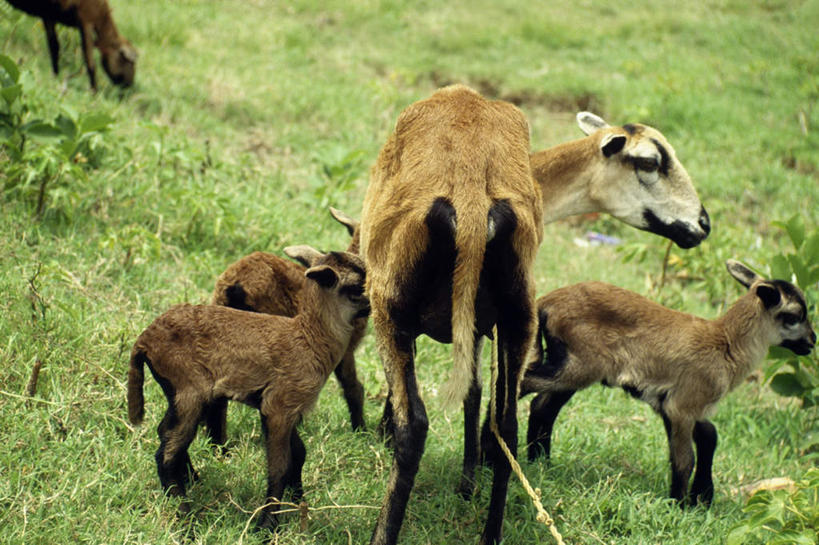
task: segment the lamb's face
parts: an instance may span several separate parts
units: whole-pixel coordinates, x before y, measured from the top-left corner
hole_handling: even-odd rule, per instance
[[[307,278],[318,282],[321,287],[332,294],[346,321],[350,321],[354,319],[368,316],[370,309],[369,300],[364,293],[364,289],[366,277],[363,260],[358,256],[347,252],[330,252],[312,263],[312,267],[305,272]]]
[[[779,280],[774,280],[762,284],[756,288],[759,296],[761,286],[769,286],[767,295],[762,296],[773,321],[780,341],[778,345],[788,349],[799,355],[808,355],[814,347],[816,342],[816,335],[809,322],[806,302],[803,294],[795,285]]]

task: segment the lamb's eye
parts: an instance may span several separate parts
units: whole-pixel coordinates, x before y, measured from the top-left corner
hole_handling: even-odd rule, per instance
[[[799,317],[795,314],[789,313],[785,313],[780,316],[783,324],[790,327],[796,325],[800,321]]]
[[[635,157],[633,159],[633,163],[636,169],[647,172],[656,172],[659,168],[659,163],[657,159],[652,157]]]
[[[342,287],[339,291],[339,293],[346,296],[351,299],[360,297],[363,295],[364,289],[362,285],[349,285]]]

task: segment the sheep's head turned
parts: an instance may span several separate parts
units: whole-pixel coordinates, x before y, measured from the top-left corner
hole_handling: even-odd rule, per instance
[[[126,40],[122,39],[119,43],[114,46],[100,46],[102,64],[105,71],[114,84],[124,87],[129,87],[133,84],[135,75],[135,67],[138,54],[135,48]]]
[[[772,336],[771,343],[788,349],[798,355],[806,355],[810,353],[816,344],[816,335],[810,324],[805,296],[799,288],[791,283],[783,280],[766,280],[738,261],[728,259],[726,266],[733,277],[752,292],[760,299],[771,326]]]
[[[642,124],[629,124],[615,128],[590,112],[579,112],[576,117],[582,132],[596,139],[604,166],[591,182],[590,195],[602,209],[628,224],[670,239],[683,249],[694,247],[707,237],[710,231],[710,220],[694,188],[687,172],[676,156],[672,147],[658,130]]]
[[[335,252],[323,253],[305,245],[286,247],[284,253],[307,267],[305,274],[306,278],[317,283],[319,287],[336,299],[346,318],[350,320],[368,316],[370,309],[369,300],[364,293],[366,275],[363,260],[357,255],[347,252]]]

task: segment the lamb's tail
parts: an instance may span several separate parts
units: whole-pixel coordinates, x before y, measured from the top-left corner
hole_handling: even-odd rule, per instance
[[[144,396],[143,392],[144,374],[144,363],[150,363],[144,351],[139,350],[135,347],[132,351],[131,355],[128,379],[127,399],[128,405],[128,417],[130,422],[135,425],[141,424],[144,417]]]

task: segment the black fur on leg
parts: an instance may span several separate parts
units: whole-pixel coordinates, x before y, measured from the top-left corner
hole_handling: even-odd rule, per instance
[[[528,453],[528,459],[533,462],[542,452],[548,462],[550,455],[551,439],[554,423],[561,409],[574,395],[575,391],[569,390],[567,391],[540,394],[531,402],[527,433]]]
[[[712,474],[713,457],[717,444],[717,431],[712,422],[703,419],[695,424],[693,437],[697,454],[695,471],[690,493],[690,504],[695,505],[699,502],[709,507],[713,499],[714,489]]]

